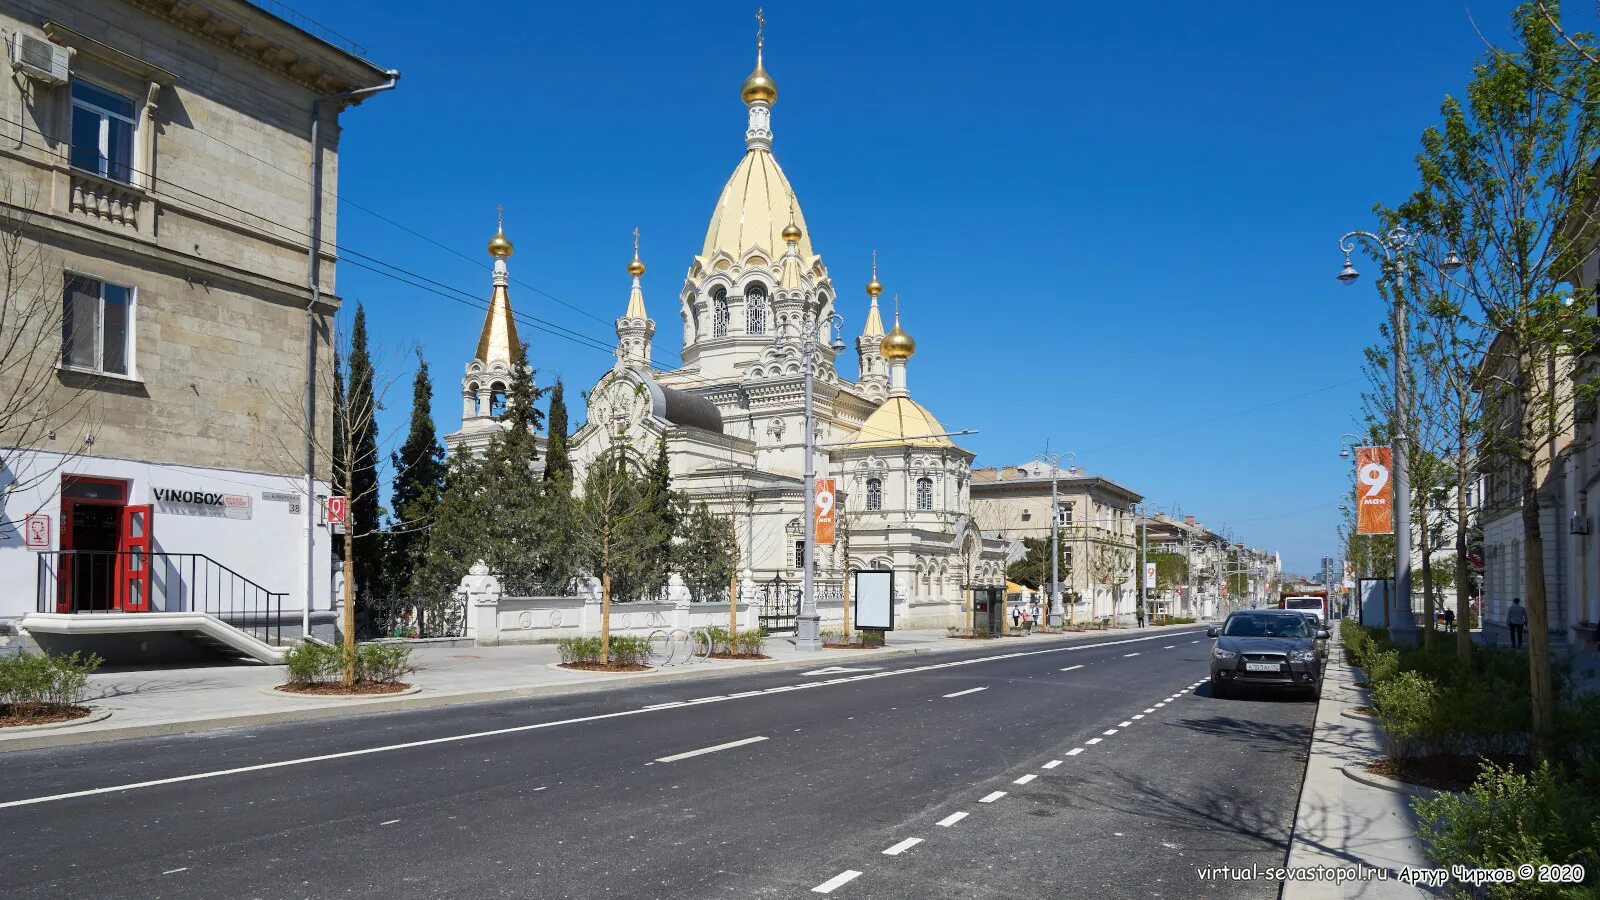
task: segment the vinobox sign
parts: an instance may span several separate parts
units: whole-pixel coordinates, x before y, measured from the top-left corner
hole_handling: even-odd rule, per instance
[[[162,513],[244,520],[252,519],[252,497],[241,494],[228,494],[183,488],[152,487],[152,493],[156,503],[156,510]]]
[[[1357,517],[1357,534],[1393,534],[1393,490],[1391,480],[1392,453],[1390,447],[1356,447]]]

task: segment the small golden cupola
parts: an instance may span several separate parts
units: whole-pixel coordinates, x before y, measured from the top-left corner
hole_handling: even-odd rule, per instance
[[[912,336],[901,328],[899,310],[899,299],[897,294],[895,298],[896,307],[893,327],[883,339],[879,350],[886,360],[895,361],[904,361],[914,355],[916,346]]]
[[[488,242],[487,249],[490,255],[497,258],[507,258],[512,255],[514,248],[512,242],[503,234],[503,217],[494,237]]]
[[[757,61],[754,69],[744,82],[741,89],[741,98],[746,105],[759,101],[771,105],[776,102],[778,92],[776,84],[764,67],[762,58],[764,22],[764,12],[758,8]]]

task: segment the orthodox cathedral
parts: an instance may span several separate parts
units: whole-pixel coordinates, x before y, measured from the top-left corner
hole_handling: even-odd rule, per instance
[[[974,453],[957,446],[933,414],[912,398],[907,372],[916,347],[895,306],[892,327],[885,333],[876,260],[865,288],[868,309],[855,343],[857,379],[849,382],[837,371],[839,295],[807,229],[800,204],[773,153],[771,115],[779,90],[763,64],[759,37],[756,65],[740,92],[747,111],[746,149],[716,200],[702,247],[690,262],[676,301],[682,328],[681,367],[667,371],[652,368],[651,345],[657,326],[645,301],[637,237],[627,270],[632,283],[616,331],[615,365],[587,392],[586,420],[569,441],[578,485],[586,466],[612,447],[626,446],[648,460],[665,438],[675,487],[734,520],[740,537],[740,567],[755,584],[798,583],[801,574],[804,513],[804,340],[812,342],[815,477],[835,479],[841,513],[836,543],[817,547],[815,564],[823,595],[857,569],[893,569],[905,628],[964,622],[964,584],[1001,585],[1011,542],[982,534],[971,516],[970,479]],[[492,298],[477,348],[463,379],[462,428],[445,439],[453,452],[477,452],[495,431],[517,341],[506,281],[512,246],[501,228],[487,248],[494,259]]]

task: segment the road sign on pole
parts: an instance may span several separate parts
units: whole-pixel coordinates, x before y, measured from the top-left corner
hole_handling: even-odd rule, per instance
[[[326,520],[331,525],[342,525],[346,524],[348,508],[348,498],[344,496],[332,496],[326,500]]]

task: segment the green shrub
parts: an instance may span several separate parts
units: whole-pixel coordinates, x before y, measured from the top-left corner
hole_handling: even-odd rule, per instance
[[[600,637],[573,637],[557,640],[557,646],[562,664],[585,663],[595,663],[599,661],[601,646]]]
[[[89,675],[99,668],[103,660],[93,653],[83,655],[75,651],[67,654],[37,654],[25,652],[8,658],[0,658],[0,703],[12,707],[14,711],[77,705],[81,704]]]
[[[1375,687],[1379,684],[1396,676],[1399,671],[1399,653],[1391,648],[1368,653],[1365,663],[1367,682]]]
[[[1191,625],[1197,622],[1196,617],[1174,616],[1166,616],[1159,620],[1162,624],[1169,625]]]
[[[625,636],[612,636],[610,640],[609,659],[612,664],[625,665],[648,665],[651,649],[648,638],[643,636]]]
[[[885,631],[874,629],[864,629],[857,632],[857,642],[865,647],[880,647],[884,646],[885,640]]]
[[[766,637],[758,631],[748,631],[738,632],[736,640],[737,652],[743,654],[763,654]]]
[[[314,642],[307,642],[290,647],[285,656],[287,683],[295,685],[308,685],[342,679],[343,661],[343,647]]]
[[[1437,711],[1439,691],[1433,681],[1416,672],[1402,672],[1374,683],[1372,704],[1385,735],[1388,753],[1393,759],[1413,755],[1419,750],[1428,749],[1439,730]]]
[[[356,656],[356,676],[358,681],[389,684],[397,682],[406,675],[417,671],[409,660],[411,648],[405,645],[380,643],[358,644]]]
[[[704,631],[710,643],[712,654],[733,653],[733,640],[729,633],[728,629],[717,626],[705,626]]]
[[[1514,869],[1521,865],[1582,863],[1590,868],[1592,885],[1594,865],[1600,860],[1600,794],[1574,789],[1546,762],[1527,776],[1487,763],[1470,790],[1462,794],[1444,793],[1432,798],[1414,798],[1412,804],[1420,819],[1417,834],[1428,856],[1438,865]],[[1484,895],[1493,898],[1593,897],[1592,888],[1521,881],[1490,886]],[[1458,887],[1457,896],[1473,896]]]

